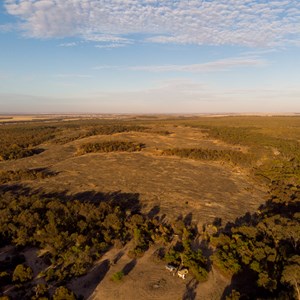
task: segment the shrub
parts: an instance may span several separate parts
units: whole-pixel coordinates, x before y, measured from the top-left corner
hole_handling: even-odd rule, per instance
[[[25,282],[30,281],[33,277],[33,272],[31,268],[21,264],[19,265],[17,265],[13,273],[13,281],[18,282]]]
[[[122,280],[124,276],[124,273],[121,271],[117,271],[119,272],[114,273],[111,278],[113,280],[111,281],[118,282]]]
[[[66,288],[67,287],[61,286],[56,289],[54,294],[53,296],[53,300],[76,300],[76,297],[74,293]]]

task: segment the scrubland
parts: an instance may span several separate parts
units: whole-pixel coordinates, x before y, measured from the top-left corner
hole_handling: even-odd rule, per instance
[[[227,116],[221,117],[127,116],[123,118],[87,118],[72,120],[49,118],[43,121],[27,122],[0,125],[0,293],[0,299],[238,299],[299,299],[300,269],[299,239],[300,235],[300,167],[300,116]],[[172,275],[164,266],[168,263],[178,269],[187,268],[189,272],[185,280]]]

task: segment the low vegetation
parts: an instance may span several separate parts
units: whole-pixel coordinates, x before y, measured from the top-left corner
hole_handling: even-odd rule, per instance
[[[193,148],[189,149],[185,148],[176,148],[172,149],[163,150],[162,155],[168,155],[199,160],[214,161],[222,161],[230,163],[244,165],[248,165],[252,161],[252,157],[239,151],[229,150],[204,149],[200,148]]]
[[[137,143],[122,141],[102,141],[104,142],[94,143],[88,143],[81,145],[77,152],[77,155],[81,155],[89,153],[106,152],[130,152],[141,151],[144,147],[145,149],[145,145],[141,143]]]
[[[80,123],[73,123],[69,124],[68,128],[71,132],[67,136],[64,131],[63,136],[55,138],[54,142],[58,144],[65,144],[69,142],[88,137],[98,135],[111,135],[119,133],[130,132],[142,132],[148,129],[146,127],[135,125],[114,124],[110,124],[102,125],[104,124],[99,124],[94,121],[93,123],[88,122]],[[74,134],[74,127],[76,128],[76,132]]]
[[[41,144],[54,138],[56,130],[56,127],[52,126],[45,126],[29,125],[25,126],[15,125],[12,126],[4,125],[0,127],[0,160],[13,160],[22,158],[34,155],[40,153],[42,150],[35,147]]]
[[[13,181],[34,180],[39,179],[43,179],[51,177],[56,175],[56,173],[48,170],[44,168],[39,168],[37,169],[22,169],[16,170],[0,171],[0,184],[4,184]]]
[[[124,276],[124,272],[120,271],[119,271],[115,273],[114,273],[111,278],[113,280],[111,281],[118,282],[122,280]]]

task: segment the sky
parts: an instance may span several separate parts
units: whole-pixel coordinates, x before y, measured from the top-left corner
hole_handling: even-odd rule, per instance
[[[0,0],[0,114],[11,113],[237,113],[285,113],[300,112],[300,0],[129,0]]]

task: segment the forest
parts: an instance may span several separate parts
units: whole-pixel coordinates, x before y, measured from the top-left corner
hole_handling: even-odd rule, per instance
[[[220,162],[229,166],[238,166],[268,190],[268,199],[253,212],[248,212],[232,221],[224,223],[218,218],[211,224],[203,224],[201,231],[196,221],[182,215],[170,220],[157,213],[145,213],[138,193],[85,191],[81,193],[55,192],[33,189],[29,183],[33,181],[47,181],[58,174],[54,171],[43,166],[39,168],[0,168],[0,249],[10,248],[14,250],[0,261],[0,299],[83,299],[83,295],[77,295],[67,286],[70,280],[88,273],[99,259],[112,248],[120,248],[130,243],[131,247],[127,254],[131,259],[139,259],[154,245],[160,245],[156,255],[157,260],[172,264],[176,267],[186,267],[197,282],[205,282],[213,266],[226,277],[231,279],[231,284],[224,290],[223,299],[300,299],[300,138],[300,117],[273,117],[268,124],[256,117],[230,118],[207,118],[153,120],[110,121],[97,119],[65,122],[15,124],[0,126],[0,163],[21,161],[29,157],[38,157],[50,145],[64,145],[77,141],[74,157],[100,153],[117,152],[138,152],[146,147],[143,141],[108,140],[110,136],[120,133],[154,132],[159,136],[171,138],[173,133],[168,130],[151,129],[157,122],[161,126],[173,125],[198,130],[209,139],[216,139],[228,144],[246,147],[247,151],[228,149],[210,149],[206,147],[162,147],[160,158],[177,156],[183,159]],[[44,266],[43,270],[34,278],[32,268],[26,264],[26,260],[20,252],[30,248],[38,249],[39,258]],[[104,136],[104,140],[89,142],[86,138]],[[114,274],[113,281],[123,280],[124,273]],[[292,133],[287,122],[296,128]],[[201,239],[201,245],[195,241]]]

